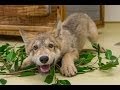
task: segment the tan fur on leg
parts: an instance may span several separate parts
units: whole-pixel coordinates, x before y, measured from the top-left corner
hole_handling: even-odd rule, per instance
[[[98,44],[98,39],[99,37],[96,25],[95,24],[91,19],[89,22],[88,38],[89,40],[93,45],[94,43]],[[103,53],[105,52],[105,49],[103,47],[102,48],[100,44],[100,52]]]
[[[76,66],[75,68],[74,62],[78,57],[79,54],[77,50],[74,50],[74,51],[66,53],[63,58],[62,61],[62,65],[61,69],[60,69],[62,74],[66,76],[70,76],[68,77],[76,75],[77,71]]]

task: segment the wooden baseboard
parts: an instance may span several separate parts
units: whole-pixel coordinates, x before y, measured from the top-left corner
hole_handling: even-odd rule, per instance
[[[120,21],[105,21],[105,23],[120,23]]]
[[[0,25],[0,35],[10,35],[19,36],[20,34],[19,33],[19,29],[21,29],[31,32],[35,33],[33,32],[44,32],[49,31],[54,29],[52,27],[40,26],[24,26],[16,25],[18,26],[14,25]]]

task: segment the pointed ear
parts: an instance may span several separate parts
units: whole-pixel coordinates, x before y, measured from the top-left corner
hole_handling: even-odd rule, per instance
[[[60,32],[62,28],[62,22],[60,21],[58,21],[55,26],[52,32],[52,34],[56,37],[58,37],[60,34]]]
[[[19,31],[20,34],[25,44],[26,43],[27,43],[35,37],[35,34],[31,33],[28,32],[20,28]]]
[[[62,21],[60,12],[60,8],[58,6],[57,13],[57,22],[56,29],[59,30],[60,30],[62,25]]]
[[[60,35],[60,32],[62,28],[62,21],[60,17],[58,17],[57,22],[55,25],[54,30],[53,30],[55,34],[56,37]]]
[[[56,30],[61,30],[62,26],[62,21],[60,19],[57,23],[56,28]]]
[[[54,30],[55,36],[59,36],[60,32],[62,28],[62,21],[60,13],[59,8],[57,10],[57,24],[56,22],[53,32]]]

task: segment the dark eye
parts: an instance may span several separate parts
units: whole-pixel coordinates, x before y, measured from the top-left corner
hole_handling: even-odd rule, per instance
[[[38,48],[38,46],[36,45],[32,48],[35,50],[39,49]]]
[[[53,44],[49,44],[48,46],[49,48],[53,48],[54,47]]]

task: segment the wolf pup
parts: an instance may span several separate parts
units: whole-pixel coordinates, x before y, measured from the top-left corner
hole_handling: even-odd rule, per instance
[[[76,75],[77,71],[76,66],[75,68],[74,62],[79,56],[80,51],[82,50],[86,40],[87,38],[93,45],[93,43],[97,43],[98,38],[98,34],[96,26],[92,19],[86,14],[82,13],[75,13],[68,16],[62,23],[60,19],[53,31],[45,32],[38,32],[38,33],[34,35],[28,32],[21,30],[20,29],[20,33],[22,37],[25,44],[25,46],[26,52],[28,56],[24,61],[22,67],[26,67],[26,66],[31,64],[34,63],[38,66],[40,72],[45,73],[49,72],[50,68],[51,65],[54,64],[62,58],[60,71],[61,71],[62,74],[66,76],[72,76]],[[103,51],[102,47],[101,50],[102,51]]]

